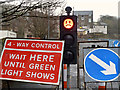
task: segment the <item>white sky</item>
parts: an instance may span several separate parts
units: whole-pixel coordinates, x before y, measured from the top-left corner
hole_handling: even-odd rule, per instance
[[[95,21],[99,20],[97,19],[100,18],[100,15],[109,15],[118,17],[118,3],[120,0],[65,0],[66,4],[66,6],[71,6],[73,9],[73,6],[75,11],[79,11],[88,10],[86,11],[90,10],[93,10],[93,20]],[[0,0],[1,1],[7,1],[5,0]],[[17,1],[19,0],[15,0]]]
[[[66,2],[66,6],[71,6],[73,8],[74,6],[74,11],[78,10],[77,11],[89,10],[93,10],[93,15],[94,21],[98,21],[97,20],[100,16],[101,15],[107,15],[114,16],[118,17],[118,3],[120,0],[66,0],[67,4]]]

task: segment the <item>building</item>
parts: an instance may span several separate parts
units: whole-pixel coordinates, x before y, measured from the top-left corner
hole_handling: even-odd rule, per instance
[[[7,37],[16,38],[17,36],[17,34],[15,32],[6,30],[0,30],[0,39],[7,38]]]
[[[77,29],[77,32],[78,36],[83,36],[87,34],[88,34],[89,31],[86,29]]]
[[[107,34],[107,24],[102,22],[100,23],[94,23],[93,28],[94,29],[91,29],[90,28],[89,33],[96,33]]]
[[[77,19],[77,28],[80,29],[78,28],[83,28],[88,29],[93,28],[93,11],[74,11],[74,16],[75,14],[78,18]]]

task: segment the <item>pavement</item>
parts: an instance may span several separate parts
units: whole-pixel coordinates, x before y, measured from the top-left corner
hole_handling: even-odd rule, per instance
[[[57,86],[51,85],[47,85],[32,83],[21,82],[11,81],[4,81],[4,86],[2,90],[19,90],[17,89],[24,90],[56,90]],[[7,84],[8,83],[10,84]],[[9,86],[8,87],[8,85],[9,85]]]

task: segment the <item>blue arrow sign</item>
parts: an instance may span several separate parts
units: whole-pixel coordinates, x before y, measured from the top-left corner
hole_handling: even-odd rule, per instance
[[[116,39],[113,43],[114,47],[118,47],[119,41],[117,40]]]
[[[98,48],[100,49],[95,49],[88,53],[85,58],[84,61],[84,65],[85,71],[88,75],[89,76],[93,79],[97,81],[112,81],[116,79],[117,77],[118,79],[119,74],[118,67],[119,65],[118,64],[120,61],[120,56],[119,58],[118,54],[111,50],[106,48]]]
[[[116,45],[116,47],[120,47],[120,40]]]

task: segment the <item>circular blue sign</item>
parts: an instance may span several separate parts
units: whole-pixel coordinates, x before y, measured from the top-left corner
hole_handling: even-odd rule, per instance
[[[113,42],[114,47],[118,47],[118,42],[120,41],[116,40]]]
[[[120,61],[120,58],[117,53],[116,53],[112,50],[105,48],[98,48],[100,49],[95,49],[88,53],[85,58],[84,61],[84,65],[85,71],[88,75],[89,76],[93,79],[97,81],[111,81],[116,79],[116,77],[117,79],[119,75],[118,66],[120,65],[118,65]]]
[[[118,47],[120,47],[120,40],[117,44]]]

